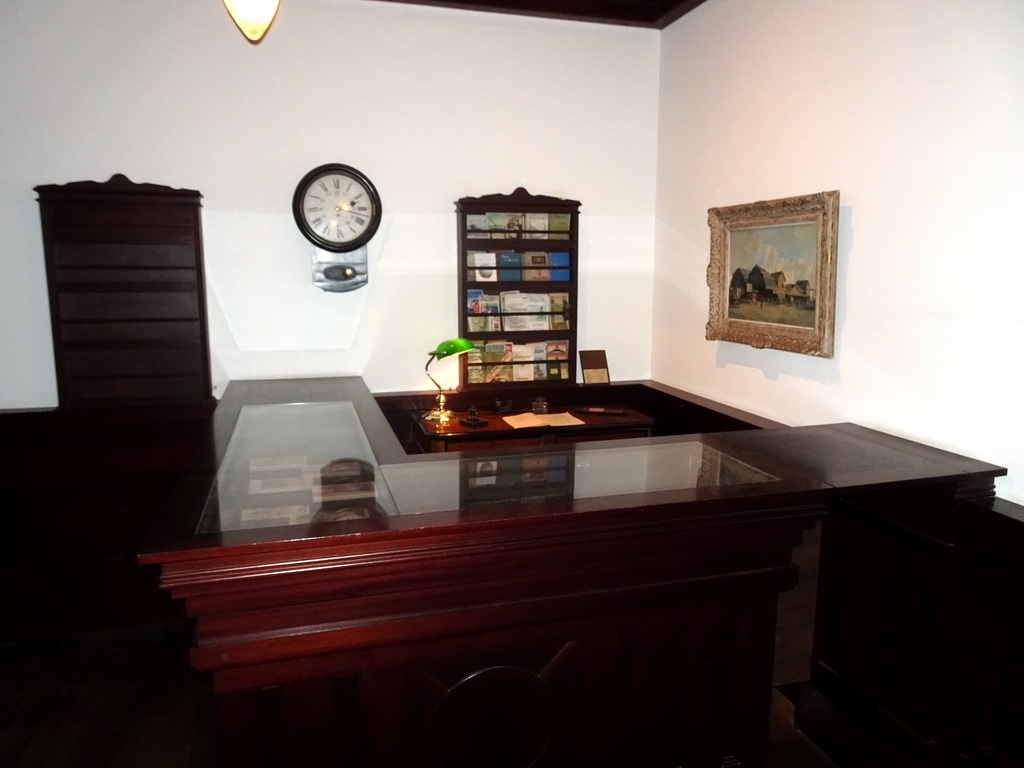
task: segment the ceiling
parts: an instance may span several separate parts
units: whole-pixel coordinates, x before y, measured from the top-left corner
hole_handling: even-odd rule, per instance
[[[387,1],[471,10],[611,24],[662,29],[703,3],[706,0],[389,0]]]

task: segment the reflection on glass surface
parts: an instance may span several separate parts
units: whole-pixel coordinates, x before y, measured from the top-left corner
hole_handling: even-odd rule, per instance
[[[620,447],[606,443],[585,448],[580,446],[539,454],[489,455],[435,462],[388,465],[381,468],[400,514],[415,514],[485,505],[535,504],[555,501],[711,487],[721,487],[771,482],[778,478],[696,441]]]
[[[681,442],[618,449],[613,456],[604,451],[581,451],[576,454],[576,479],[575,498],[582,498],[708,487],[721,487],[774,481],[779,479],[698,442]]]
[[[590,498],[613,498],[621,495],[763,483],[779,479],[695,440],[630,446],[596,443],[535,454],[480,454],[378,466],[352,403],[330,402],[243,407],[196,532],[205,533],[284,526],[305,526],[292,535],[319,535],[323,524],[360,521],[359,531],[388,528],[387,517],[510,505],[538,505]]]
[[[198,527],[200,533],[295,525],[313,525],[350,520],[371,520],[395,513],[395,507],[351,402],[330,402],[242,407],[227,450]]]

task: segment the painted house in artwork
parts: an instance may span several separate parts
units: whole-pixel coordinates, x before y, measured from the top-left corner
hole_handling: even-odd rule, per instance
[[[799,308],[814,308],[813,291],[809,280],[800,280],[788,285],[785,274],[781,271],[770,273],[758,264],[750,270],[739,268],[735,270],[730,281],[729,296],[730,303],[734,304],[743,301],[767,302],[773,304],[793,305]]]
[[[750,270],[738,268],[734,272],[730,281],[729,296],[729,300],[731,304],[735,304],[749,297],[750,291],[748,276],[749,278]]]
[[[787,304],[791,303],[798,308],[805,309],[813,309],[815,304],[814,300],[813,291],[809,280],[800,280],[786,287],[786,300]]]
[[[785,294],[785,276],[783,272],[770,273],[760,265],[755,265],[752,269],[748,270],[740,268],[734,271],[730,284],[730,299],[733,303],[743,300],[778,303]]]

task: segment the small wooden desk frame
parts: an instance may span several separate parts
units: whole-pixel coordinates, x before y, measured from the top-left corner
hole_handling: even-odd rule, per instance
[[[466,450],[479,450],[500,447],[529,446],[651,436],[654,423],[653,419],[638,411],[621,405],[610,404],[602,406],[612,412],[598,412],[569,409],[569,413],[585,423],[576,425],[513,428],[502,418],[508,414],[499,414],[489,411],[481,411],[477,415],[487,421],[487,426],[471,428],[460,425],[459,420],[466,417],[467,413],[455,412],[451,421],[443,424],[418,418],[417,422],[425,440],[425,452],[433,453]],[[557,408],[552,412],[562,412]]]

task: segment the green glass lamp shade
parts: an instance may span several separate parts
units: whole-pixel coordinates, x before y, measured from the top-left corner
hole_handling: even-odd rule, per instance
[[[433,357],[439,360],[455,355],[467,352],[473,348],[473,343],[466,339],[460,337],[442,341],[432,353]]]

